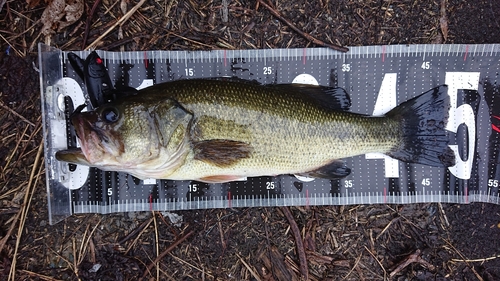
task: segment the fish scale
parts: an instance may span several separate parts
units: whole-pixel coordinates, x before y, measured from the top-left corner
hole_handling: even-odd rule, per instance
[[[64,95],[76,106],[84,102],[83,82],[79,80],[66,59],[68,53],[40,44],[39,51],[42,104],[46,155],[45,153],[50,224],[55,223],[74,213],[105,213],[135,211],[298,205],[329,205],[440,202],[454,202],[459,203],[482,202],[499,203],[500,174],[498,154],[500,135],[500,107],[498,95],[500,61],[499,44],[456,45],[404,45],[352,47],[346,54],[323,48],[259,50],[169,51],[126,52],[120,53],[97,51],[111,74],[111,81],[130,81],[129,86],[137,88],[172,80],[228,76],[257,81],[262,84],[289,83],[296,79],[300,81],[316,81],[321,85],[338,86],[346,89],[352,100],[351,111],[367,115],[382,114],[400,103],[441,84],[448,84],[451,98],[450,119],[446,128],[452,140],[450,146],[457,157],[457,165],[447,168],[439,168],[415,164],[408,164],[376,154],[361,155],[344,159],[352,171],[350,175],[339,180],[307,179],[291,175],[269,176],[221,184],[208,184],[194,181],[138,180],[127,174],[101,171],[79,165],[75,169],[54,159],[55,151],[67,148],[70,130],[66,130]],[[264,146],[273,142],[272,130],[256,137]],[[118,77],[120,64],[134,65],[123,77]],[[311,136],[303,131],[290,131],[305,139]],[[74,52],[84,59],[90,52]],[[289,114],[290,109],[283,107],[281,114]],[[318,149],[328,149],[325,145],[317,144]],[[315,155],[305,152],[305,159]],[[266,106],[265,101],[254,108]],[[215,132],[205,132],[209,136]]]

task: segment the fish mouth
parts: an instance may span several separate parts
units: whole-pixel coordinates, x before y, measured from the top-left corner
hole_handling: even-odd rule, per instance
[[[78,108],[74,113],[71,114],[70,119],[75,131],[77,138],[79,139],[80,147],[76,148],[71,148],[63,150],[57,151],[55,155],[57,160],[76,164],[80,164],[90,166],[100,160],[98,155],[102,155],[102,151],[101,142],[108,139],[101,130],[92,125],[97,121],[97,114],[94,112],[86,112],[80,113]]]

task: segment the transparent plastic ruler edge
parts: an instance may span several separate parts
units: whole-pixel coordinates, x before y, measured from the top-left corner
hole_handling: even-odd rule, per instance
[[[466,180],[456,184],[461,190],[431,190],[434,185],[444,184],[433,182],[432,178],[418,178],[420,189],[405,188],[391,193],[391,188],[358,192],[355,187],[356,179],[351,178],[340,181],[338,193],[333,193],[321,188],[307,188],[307,180],[299,183],[298,191],[287,188],[298,183],[297,179],[291,180],[289,176],[274,177],[258,183],[266,187],[268,193],[240,194],[229,186],[219,185],[220,191],[213,193],[204,190],[205,196],[200,195],[201,188],[195,183],[179,184],[188,194],[174,194],[171,198],[131,197],[124,199],[110,199],[116,190],[102,189],[98,200],[74,201],[73,191],[88,180],[84,177],[77,177],[67,170],[66,165],[55,160],[54,155],[57,150],[66,148],[66,122],[63,110],[63,97],[69,95],[76,102],[84,97],[80,84],[66,77],[67,53],[39,43],[40,77],[43,115],[49,218],[51,225],[74,213],[107,213],[128,211],[173,210],[260,206],[377,204],[386,203],[453,202],[457,203],[488,202],[499,204],[499,178],[488,176],[480,180],[480,185],[488,188],[468,189]],[[400,76],[419,70],[432,72],[434,58],[450,58],[450,60],[477,61],[479,71],[475,70],[446,68],[446,75],[440,74],[441,84],[455,80],[470,84],[476,74],[463,76],[459,73],[470,72],[482,74],[481,69],[486,67],[479,62],[484,57],[499,59],[500,44],[482,44],[478,45],[400,45],[351,47],[349,53],[340,53],[326,48],[251,50],[175,51],[97,52],[109,64],[143,64],[148,69],[148,63],[156,63],[152,80],[159,83],[161,79],[171,80],[197,77],[200,66],[210,68],[203,77],[225,76],[237,73],[239,77],[252,79],[251,72],[261,72],[259,78],[264,77],[263,83],[280,83],[291,82],[289,76],[283,77],[288,72],[297,72],[293,76],[301,75],[300,65],[314,67],[327,63],[334,67],[336,83],[351,91],[359,81],[350,81],[353,68],[366,67],[366,77],[378,71],[372,69],[369,61],[375,59],[386,63],[384,72],[388,72],[387,63],[401,62],[405,58],[417,63],[413,65],[394,65],[394,73],[399,71],[398,67],[407,69]],[[470,169],[470,156],[485,158],[474,147],[467,151],[472,154],[458,158],[466,169]],[[167,62],[169,67],[177,67],[176,77],[168,73],[157,74],[167,70]],[[160,186],[155,180],[139,183],[147,187]],[[119,175],[115,177],[122,182],[133,182],[128,177]],[[297,69],[281,68],[293,61]],[[378,159],[376,155],[371,158],[364,156],[353,162],[369,159]],[[88,51],[74,52],[84,59]],[[111,76],[117,78],[117,69],[110,69]],[[386,73],[383,79],[391,79],[390,73]],[[326,77],[320,77],[320,83],[324,85]],[[457,106],[454,110],[464,111],[464,107]],[[383,165],[388,165],[388,160],[381,158]],[[481,123],[490,122],[482,116]],[[149,81],[140,87],[149,85],[154,82]],[[385,178],[391,178],[386,169]],[[477,110],[484,111],[484,104]],[[484,86],[478,84],[470,89]],[[490,127],[490,123],[479,125]],[[466,125],[467,134],[471,132]],[[473,142],[476,146],[483,143]],[[193,194],[200,197],[191,198]],[[88,167],[77,167],[84,170]],[[105,199],[107,192],[110,197]],[[302,182],[305,187],[302,191]]]

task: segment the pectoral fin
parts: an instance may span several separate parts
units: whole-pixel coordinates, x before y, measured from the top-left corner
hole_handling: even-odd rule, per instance
[[[194,155],[195,153],[194,159],[202,161],[220,167],[228,167],[236,163],[242,159],[248,158],[253,151],[253,147],[247,143],[238,141],[219,139],[215,139],[211,140],[206,140],[193,143]]]
[[[344,161],[336,160],[324,166],[314,170],[308,172],[297,174],[297,175],[309,177],[329,179],[334,180],[346,177],[351,173],[351,169],[347,167]]]
[[[223,183],[233,181],[244,181],[248,178],[244,177],[229,175],[216,175],[212,176],[204,177],[197,180],[207,183]]]

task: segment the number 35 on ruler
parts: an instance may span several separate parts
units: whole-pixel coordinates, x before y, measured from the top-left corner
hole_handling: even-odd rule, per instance
[[[470,179],[476,139],[475,117],[472,107],[468,104],[463,104],[458,107],[458,90],[478,90],[480,74],[479,72],[446,72],[445,80],[444,84],[448,85],[448,93],[450,97],[450,103],[449,120],[446,129],[457,134],[458,128],[461,124],[465,124],[469,138],[467,142],[468,146],[467,150],[468,154],[466,160],[461,159],[459,151],[458,145],[449,145],[454,152],[457,160],[455,165],[448,168],[451,173],[458,178],[463,179]],[[384,76],[374,109],[373,115],[382,115],[397,106],[396,93],[397,77],[397,73],[388,73]],[[399,177],[399,168],[398,161],[382,154],[375,153],[366,154],[366,159],[385,159],[385,176],[393,178]]]

